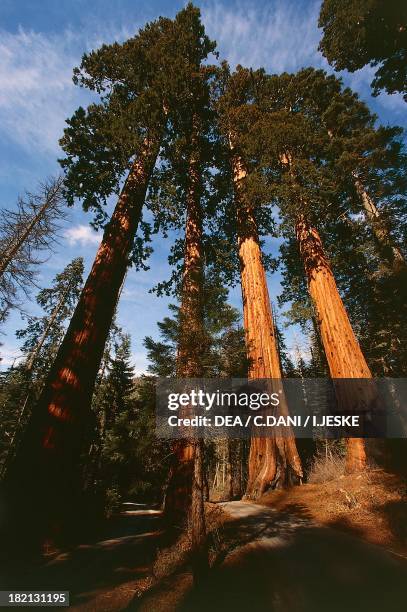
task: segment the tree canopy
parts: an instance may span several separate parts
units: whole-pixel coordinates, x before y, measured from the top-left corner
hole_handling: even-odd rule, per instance
[[[407,9],[406,4],[397,0],[323,0],[319,18],[319,25],[323,30],[323,36],[319,48],[336,70],[346,69],[353,72],[368,64],[377,68],[372,83],[373,95],[378,95],[382,89],[391,94],[399,91],[407,102]]]

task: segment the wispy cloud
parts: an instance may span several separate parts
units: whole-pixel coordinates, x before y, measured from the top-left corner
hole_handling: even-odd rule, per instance
[[[202,9],[202,15],[208,34],[217,41],[221,57],[226,58],[233,69],[238,63],[256,68],[263,67],[271,73],[275,73],[296,71],[303,67],[312,66],[323,69],[330,73],[335,72],[317,49],[322,34],[318,27],[318,17],[320,6],[320,0],[302,2],[294,0],[274,0],[263,3],[239,0],[230,4],[210,0]],[[405,103],[400,95],[389,95],[382,93],[378,98],[372,99],[370,86],[375,70],[368,66],[354,73],[340,72],[345,84],[356,90],[367,103],[377,112],[384,111],[396,115],[393,120],[405,123]]]
[[[39,33],[19,29],[16,34],[0,30],[0,130],[4,136],[27,149],[39,153],[54,151],[58,150],[58,140],[62,133],[65,119],[79,103],[84,96],[73,84],[71,79],[72,69],[77,60],[72,48],[73,36],[69,31],[60,36],[48,37]]]
[[[237,2],[227,5],[217,2],[209,2],[201,11],[209,35],[216,40],[222,56],[226,57],[233,67],[238,63],[255,67],[265,66],[269,70],[275,72],[290,71],[306,65],[325,62],[317,50],[319,35],[317,24],[320,1],[302,3],[277,0],[261,4],[250,2]]]
[[[108,20],[104,23],[82,23],[78,29],[66,29],[55,34],[46,34],[20,28],[17,32],[0,31],[0,136],[38,154],[59,154],[58,140],[62,134],[65,120],[80,104],[86,105],[90,99],[90,94],[72,84],[72,68],[80,63],[82,53],[114,40],[122,40],[136,33],[138,24],[133,20],[131,29],[121,16],[121,20]],[[293,71],[309,65],[331,69],[317,49],[320,35],[317,25],[320,0],[303,2],[282,0],[260,3],[243,0],[230,3],[210,1],[202,6],[202,16],[209,35],[217,40],[221,58],[226,57],[233,67],[239,63],[254,67],[265,66],[270,72]],[[366,68],[351,75],[345,74],[346,81],[370,99],[371,69]],[[397,96],[382,95],[374,104],[396,114],[405,110],[404,102]]]
[[[68,242],[71,245],[81,244],[83,246],[87,246],[97,244],[99,244],[101,240],[101,234],[94,231],[87,225],[78,225],[67,230],[65,235]]]
[[[0,29],[0,135],[30,151],[36,151],[36,154],[59,153],[58,141],[64,129],[65,121],[79,105],[86,105],[92,99],[89,93],[73,84],[72,79],[72,68],[80,63],[82,54],[105,43],[115,40],[121,40],[133,34],[125,25],[116,27],[100,24],[92,24],[92,27],[75,30],[66,29],[56,34],[46,34],[20,28],[15,33]]]

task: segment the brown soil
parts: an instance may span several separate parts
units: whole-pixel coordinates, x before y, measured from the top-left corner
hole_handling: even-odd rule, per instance
[[[372,543],[382,546],[396,553],[407,556],[407,484],[399,477],[376,468],[357,476],[353,475],[340,476],[336,479],[329,482],[297,486],[287,490],[272,491],[264,495],[258,502],[278,510],[306,516],[318,523],[338,529],[353,533]]]
[[[217,509],[212,532],[212,539],[217,541],[211,577],[205,589],[196,591],[192,587],[192,578],[187,564],[171,575],[157,581],[154,587],[127,609],[159,612],[211,610],[251,610],[298,611],[298,597],[304,597],[303,610],[333,610],[381,610],[385,600],[392,611],[406,594],[398,591],[406,576],[407,543],[406,486],[400,478],[378,469],[371,469],[358,476],[340,476],[328,482],[298,486],[285,490],[268,492],[257,503],[241,502],[207,505]],[[389,591],[384,600],[380,600],[380,591],[384,586]],[[321,587],[318,576],[324,576],[322,583],[326,587]],[[359,598],[361,592],[367,593],[362,602]],[[293,583],[291,578],[294,574],[298,577]]]

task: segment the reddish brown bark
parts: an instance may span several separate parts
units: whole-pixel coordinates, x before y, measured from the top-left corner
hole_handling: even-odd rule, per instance
[[[234,176],[239,256],[241,268],[241,280],[247,352],[249,361],[249,378],[281,379],[282,375],[265,272],[263,265],[256,222],[252,207],[245,203],[245,198],[242,192],[242,181],[246,176],[246,171],[240,158],[234,154],[232,158]],[[302,479],[302,468],[294,437],[288,435],[284,438],[276,437],[252,437],[251,442],[248,467],[249,471],[246,497],[257,498],[268,488],[284,486],[292,481]],[[288,408],[283,395],[279,405],[280,414],[288,414]]]
[[[191,154],[189,165],[187,200],[187,212],[185,232],[184,261],[180,314],[180,333],[177,360],[177,378],[199,378],[203,375],[201,359],[202,350],[201,341],[203,337],[203,312],[202,297],[203,275],[201,194],[201,168],[195,145]],[[173,443],[173,459],[165,502],[165,517],[169,525],[183,526],[190,513],[193,538],[197,542],[204,538],[205,531],[203,496],[203,489],[198,487],[196,473],[203,474],[203,466],[196,463],[202,463],[202,451],[199,440],[183,439]]]
[[[308,281],[309,291],[316,309],[321,337],[332,379],[351,378],[372,378],[371,373],[354,333],[345,308],[338,291],[330,265],[324,251],[321,239],[316,228],[310,225],[303,215],[297,219],[296,228],[296,234]],[[347,471],[357,471],[364,468],[366,460],[364,441],[358,438],[348,438],[347,443]],[[354,404],[354,398],[346,397],[346,389],[344,385],[338,385],[339,393],[338,402],[340,406],[345,407],[350,403]],[[368,405],[375,397],[367,397],[362,400]],[[371,393],[370,387],[366,387],[367,393]]]
[[[130,251],[141,213],[149,180],[158,152],[158,142],[146,141],[128,176],[111,219],[106,228],[90,273],[40,398],[34,410],[21,445],[7,475],[7,485],[19,499],[20,494],[32,503],[39,524],[45,525],[53,514],[57,515],[66,505],[66,501],[75,496],[76,479],[75,475],[83,442],[92,419],[90,405],[96,377],[119,294],[128,264]]]

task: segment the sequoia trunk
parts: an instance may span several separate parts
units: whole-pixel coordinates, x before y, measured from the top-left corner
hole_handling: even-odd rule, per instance
[[[76,495],[78,461],[83,443],[88,434],[92,419],[90,405],[96,377],[119,294],[120,288],[127,269],[133,240],[139,222],[149,180],[158,152],[158,142],[146,141],[128,176],[111,219],[106,228],[91,270],[41,395],[34,409],[20,447],[6,477],[6,490],[16,512],[19,505],[23,507],[22,498],[30,500],[30,509],[36,516],[30,520],[38,526],[40,532],[46,530],[51,519],[68,510],[69,503]]]
[[[180,313],[180,332],[177,359],[177,378],[200,378],[203,374],[201,358],[203,349],[203,301],[202,297],[203,279],[202,228],[201,193],[201,166],[198,153],[197,137],[192,140],[192,151],[189,162],[184,258],[184,265]],[[207,566],[207,556],[205,550],[204,486],[203,445],[201,440],[186,439],[173,442],[173,459],[165,503],[165,517],[169,525],[182,527],[190,514],[192,545],[192,557],[195,581],[202,573],[203,568]]]
[[[235,189],[239,257],[240,261],[245,335],[249,366],[249,378],[281,379],[282,375],[265,272],[262,261],[256,221],[252,207],[246,203],[242,188],[242,182],[247,173],[242,161],[237,155],[233,155],[232,159]],[[251,442],[248,468],[249,472],[246,496],[250,498],[258,498],[268,487],[280,487],[302,478],[301,462],[297,451],[294,436],[286,434],[285,438],[277,437],[252,437]],[[288,409],[283,395],[279,405],[280,414],[288,414]]]
[[[296,234],[308,281],[309,291],[315,306],[322,340],[331,376],[334,379],[346,378],[367,379],[372,377],[371,373],[352,328],[345,307],[339,294],[331,268],[324,252],[322,243],[317,230],[309,224],[302,214],[297,220],[296,227]],[[360,471],[365,466],[366,458],[363,440],[358,438],[348,438],[347,443],[347,471]],[[338,398],[339,404],[344,406],[349,398],[344,397],[345,387],[340,385],[342,396]],[[374,397],[366,398],[368,404],[373,401]],[[366,387],[368,394],[372,391]]]

